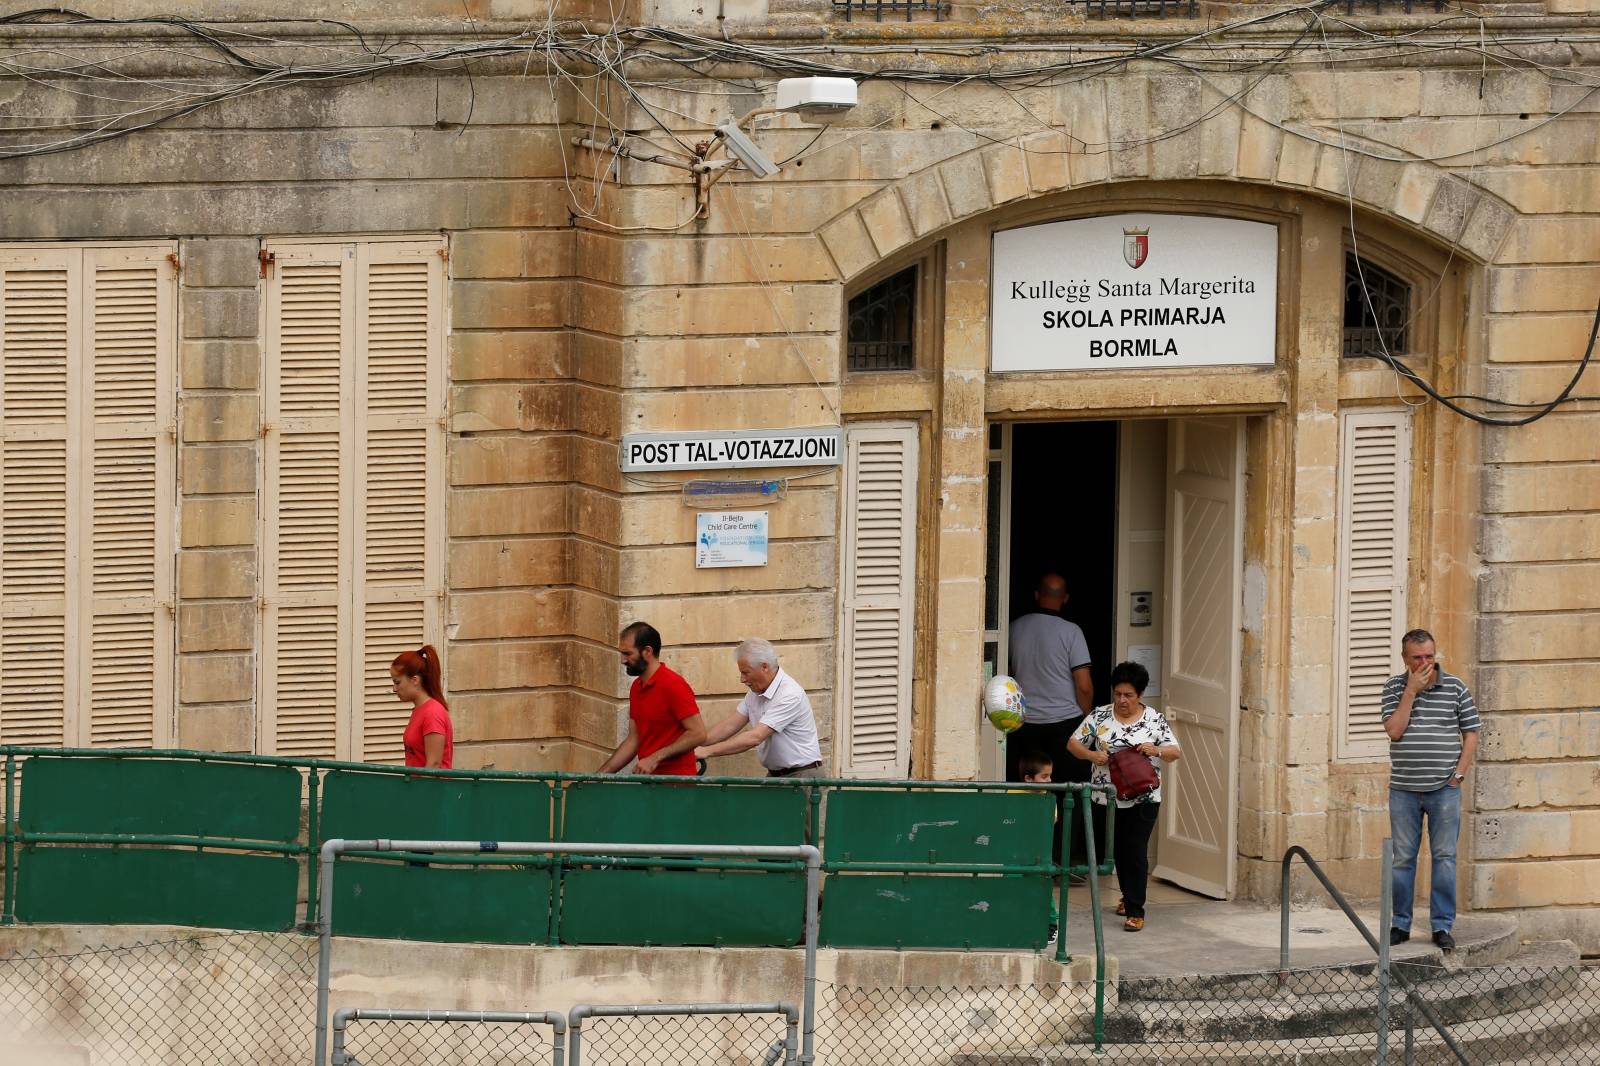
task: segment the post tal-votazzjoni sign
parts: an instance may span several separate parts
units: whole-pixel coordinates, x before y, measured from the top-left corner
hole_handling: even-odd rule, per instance
[[[679,433],[637,433],[624,435],[620,455],[623,472],[634,472],[801,466],[837,466],[842,464],[842,432],[837,426],[797,429],[734,431],[690,431]]]
[[[991,368],[996,372],[1274,364],[1276,340],[1277,227],[1264,223],[1207,216],[1130,213],[1046,223],[994,234]]]

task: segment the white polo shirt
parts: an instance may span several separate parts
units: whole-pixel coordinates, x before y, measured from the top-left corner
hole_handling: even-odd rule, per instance
[[[780,667],[768,687],[763,692],[749,692],[740,703],[738,711],[752,726],[765,725],[774,731],[774,735],[756,746],[760,761],[769,770],[778,770],[807,765],[821,760],[819,741],[811,705],[803,688]]]

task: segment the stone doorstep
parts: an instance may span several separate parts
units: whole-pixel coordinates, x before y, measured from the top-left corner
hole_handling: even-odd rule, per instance
[[[1130,1042],[1272,1041],[1302,1039],[1325,1034],[1358,1034],[1371,1031],[1375,1001],[1374,984],[1370,978],[1356,987],[1340,987],[1351,975],[1337,974],[1333,985],[1319,985],[1316,971],[1298,975],[1311,991],[1286,995],[1269,994],[1258,998],[1202,998],[1158,1003],[1121,1001],[1119,1009],[1107,1015],[1107,1035]],[[1548,998],[1563,996],[1575,978],[1579,964],[1577,948],[1567,941],[1531,945],[1501,966],[1458,969],[1433,968],[1434,977],[1421,983],[1420,990],[1437,1017],[1448,1025],[1535,1007]],[[1400,996],[1393,999],[1393,1017],[1400,1017]]]
[[[1573,995],[1547,999],[1528,1007],[1472,1021],[1472,1028],[1451,1034],[1474,1061],[1519,1066],[1544,1066],[1600,1060],[1600,969],[1575,965],[1566,971],[1577,987]],[[1107,1044],[1107,1051],[1114,1061],[1213,1066],[1260,1066],[1291,1061],[1299,1066],[1371,1066],[1374,1056],[1371,1039],[1355,1044],[1348,1035],[1281,1040],[1239,1040],[1216,1042]],[[1063,1066],[1070,1063],[1107,1062],[1108,1053],[1096,1053],[1091,1045],[1075,1045],[999,1054],[970,1054],[954,1056],[951,1066]],[[1418,1062],[1454,1061],[1439,1035],[1424,1024],[1415,1030],[1414,1045]],[[1391,1050],[1391,1061],[1399,1061],[1401,1031],[1395,1028]]]
[[[1426,938],[1395,949],[1393,965],[1413,979],[1426,980],[1444,970],[1490,966],[1504,962],[1523,949],[1515,920],[1504,920],[1487,927],[1479,923],[1462,923],[1457,950],[1447,957]],[[1122,974],[1117,985],[1123,1001],[1215,999],[1231,996],[1250,998],[1278,994],[1277,975],[1266,970],[1242,973],[1158,976]],[[1375,955],[1363,960],[1310,967],[1294,967],[1292,954],[1289,989],[1298,992],[1368,987],[1377,963]]]

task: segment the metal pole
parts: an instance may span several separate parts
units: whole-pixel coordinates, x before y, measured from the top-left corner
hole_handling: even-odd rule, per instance
[[[1091,792],[1087,787],[1078,792],[1083,801],[1083,814],[1086,836],[1086,856],[1090,870],[1088,882],[1091,899],[1091,910],[1095,944],[1095,1003],[1093,1024],[1095,1049],[1097,1053],[1102,1050],[1105,1032],[1104,1002],[1105,996],[1105,955],[1095,840],[1094,840]],[[1115,802],[1114,797],[1108,797],[1108,805]],[[1111,826],[1109,811],[1106,825]]]
[[[318,912],[320,823],[320,783],[318,767],[308,767],[307,862],[307,886],[308,898],[306,912],[306,924],[310,926]]]
[[[1404,1061],[1405,1066],[1413,1066],[1414,1060],[1414,1031],[1415,1009],[1408,995],[1406,1002]]]
[[[348,1021],[360,1015],[357,1011],[347,1009],[336,1012],[332,1024],[332,1043],[331,1058],[332,1066],[345,1066],[346,1062],[345,1049],[346,1032]]]
[[[320,883],[318,983],[316,997],[315,1066],[328,1064],[328,1042],[334,872],[338,855],[346,852],[533,853],[665,857],[695,857],[804,860],[807,871],[804,1062],[810,1063],[810,1043],[814,1005],[821,853],[813,846],[659,844],[378,839],[356,840],[333,838],[324,842],[320,850]],[[685,1005],[699,1008],[693,1011],[673,1007],[637,1008],[584,1008],[591,1014],[610,1012],[668,1014],[693,1013],[755,1013],[752,1005]],[[575,1027],[583,1016],[573,1009],[572,1062],[576,1066],[580,1040]],[[774,1005],[767,1013],[787,1011],[783,1005]]]
[[[1278,983],[1280,990],[1287,984],[1289,967],[1290,939],[1289,897],[1290,891],[1292,851],[1286,852],[1281,864],[1280,889],[1280,965],[1278,975]]]
[[[1061,851],[1055,875],[1053,888],[1058,902],[1055,961],[1059,963],[1067,962],[1066,948],[1068,907],[1068,879],[1065,874],[1066,867],[1070,864],[1073,816],[1076,812],[1076,796],[1069,792],[1061,795],[1058,801],[1060,805],[1058,835]],[[1092,869],[1090,875],[1091,880],[1097,876]]]
[[[816,976],[819,933],[819,903],[821,868],[821,851],[814,846],[806,845],[806,891],[804,979],[802,1001],[802,1029],[800,1063],[804,1066],[810,1066],[814,1061],[814,1037]]]
[[[17,877],[16,862],[17,855],[16,842],[15,765],[15,753],[8,752],[5,757],[3,810],[4,822],[4,898],[0,902],[0,925],[11,925],[15,923],[15,898]]]
[[[1385,837],[1382,844],[1382,882],[1380,888],[1380,925],[1377,984],[1377,1066],[1385,1066],[1388,1060],[1390,987],[1390,961],[1391,949],[1389,933],[1392,924],[1393,888],[1393,839]]]

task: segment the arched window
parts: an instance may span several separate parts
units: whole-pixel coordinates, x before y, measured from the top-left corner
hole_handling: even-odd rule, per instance
[[[1366,353],[1400,355],[1408,353],[1412,287],[1406,280],[1370,261],[1347,251],[1345,261],[1344,287],[1343,352],[1344,356],[1360,356]]]
[[[867,289],[851,299],[848,304],[847,366],[849,372],[914,369],[915,365],[915,340],[917,316],[917,301],[920,263],[899,272]]]

